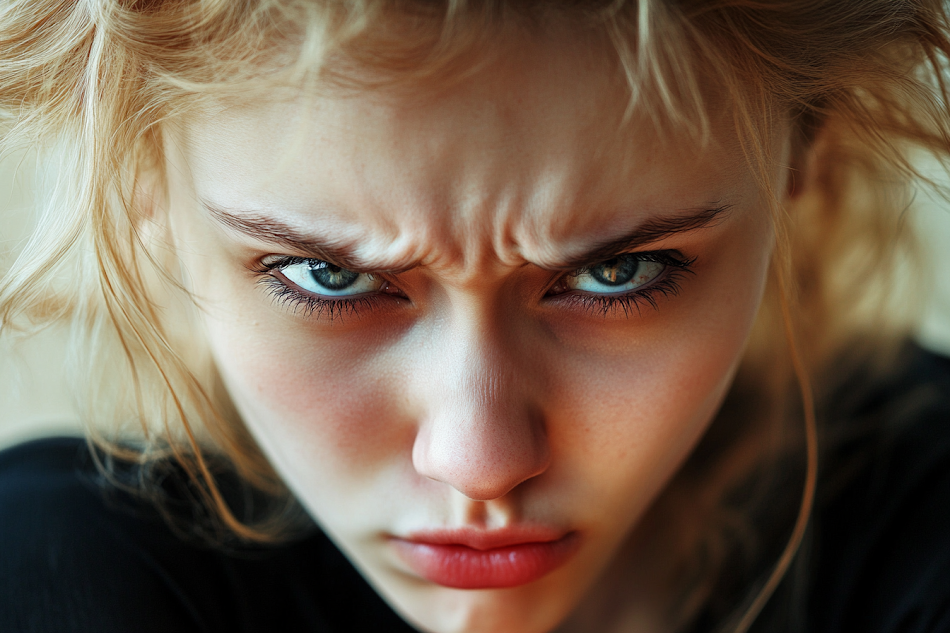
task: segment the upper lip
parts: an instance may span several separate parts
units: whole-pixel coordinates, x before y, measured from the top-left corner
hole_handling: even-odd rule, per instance
[[[540,526],[513,526],[504,528],[487,530],[478,528],[430,529],[414,531],[402,539],[413,543],[433,545],[462,545],[478,550],[487,550],[531,543],[543,543],[556,541],[568,535],[567,531]]]

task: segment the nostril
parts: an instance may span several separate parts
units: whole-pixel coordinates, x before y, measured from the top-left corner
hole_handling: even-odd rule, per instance
[[[455,421],[443,419],[429,421],[420,427],[412,451],[413,466],[420,475],[451,486],[464,495],[474,500],[485,501],[502,497],[523,482],[539,475],[549,467],[550,455],[546,435],[529,419],[507,420],[500,424],[498,420]]]

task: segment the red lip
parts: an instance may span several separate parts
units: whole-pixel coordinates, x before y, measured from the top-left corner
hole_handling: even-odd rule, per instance
[[[575,532],[565,533],[543,528],[509,528],[504,530],[486,531],[467,529],[422,531],[413,533],[407,538],[394,538],[393,542],[402,559],[419,575],[434,583],[448,587],[468,589],[502,588],[523,585],[538,579],[564,564],[576,550],[579,540]]]

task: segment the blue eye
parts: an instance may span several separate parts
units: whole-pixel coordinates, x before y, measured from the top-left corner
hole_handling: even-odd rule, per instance
[[[565,288],[594,294],[623,294],[645,286],[659,277],[667,267],[666,263],[645,258],[641,255],[625,254],[575,272],[565,278],[563,282]]]
[[[335,297],[346,297],[376,292],[384,286],[385,282],[372,274],[358,273],[350,271],[325,261],[310,259],[305,259],[292,262],[279,268],[280,273],[288,280],[302,289],[316,295]]]
[[[657,298],[677,295],[680,289],[678,282],[687,274],[692,274],[693,259],[684,258],[677,250],[622,254],[564,275],[545,295],[553,301],[577,305],[588,311],[606,316],[615,311],[622,311],[624,317],[639,314],[642,303],[658,308]],[[305,314],[330,320],[372,310],[395,301],[406,301],[407,297],[379,274],[355,272],[323,260],[308,258],[286,257],[262,265],[256,272],[261,275],[261,281],[279,302]]]

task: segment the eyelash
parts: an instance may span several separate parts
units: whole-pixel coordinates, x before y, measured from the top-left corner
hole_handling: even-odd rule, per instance
[[[639,260],[663,264],[667,267],[658,278],[646,286],[623,294],[611,295],[602,295],[586,293],[563,293],[560,300],[577,305],[592,313],[598,313],[606,318],[611,312],[622,310],[624,317],[629,317],[635,308],[638,317],[645,303],[655,310],[659,309],[658,298],[677,296],[681,290],[680,282],[686,277],[696,273],[692,268],[696,258],[685,258],[676,251],[655,251],[653,252],[633,253]],[[577,275],[587,271],[591,267],[587,267],[568,274]]]
[[[634,253],[641,261],[656,262],[666,266],[660,277],[644,287],[623,294],[607,295],[573,292],[565,292],[554,296],[558,300],[576,305],[592,313],[598,313],[606,317],[613,311],[622,310],[625,317],[629,317],[634,308],[639,316],[644,303],[658,310],[658,298],[676,296],[681,290],[680,282],[688,275],[694,274],[692,267],[696,258],[685,258],[676,251],[656,251],[652,252]],[[260,277],[260,281],[278,304],[290,308],[295,314],[300,310],[305,317],[325,318],[331,321],[348,316],[357,316],[365,309],[374,309],[383,297],[379,294],[370,294],[338,299],[323,298],[297,289],[276,277],[274,273],[289,266],[315,260],[299,257],[284,257],[252,269]],[[576,275],[588,271],[589,266],[567,274]],[[399,298],[397,294],[388,298]]]
[[[325,318],[332,322],[336,319],[341,319],[346,316],[357,316],[362,310],[375,308],[382,298],[377,294],[359,295],[352,297],[336,299],[323,298],[297,289],[276,277],[274,273],[294,264],[316,261],[312,258],[292,257],[284,257],[271,262],[263,263],[251,270],[261,276],[259,281],[278,304],[292,310],[295,314],[300,310],[305,317]]]

